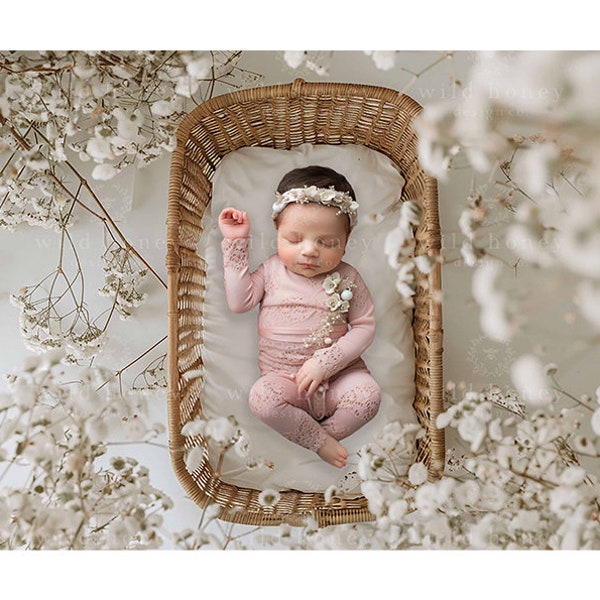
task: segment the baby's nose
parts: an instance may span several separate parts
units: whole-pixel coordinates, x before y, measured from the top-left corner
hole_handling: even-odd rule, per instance
[[[307,255],[314,255],[318,254],[318,250],[316,244],[310,240],[306,240],[303,244],[302,250],[302,254]]]

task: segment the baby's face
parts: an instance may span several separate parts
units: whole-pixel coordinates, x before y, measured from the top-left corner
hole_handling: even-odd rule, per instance
[[[338,266],[344,254],[347,240],[346,226],[345,222],[347,218],[345,214],[337,214],[337,208],[311,203],[307,204],[289,204],[278,217],[279,224],[277,234],[278,254],[285,266],[294,273],[308,277],[312,277],[332,271]]]

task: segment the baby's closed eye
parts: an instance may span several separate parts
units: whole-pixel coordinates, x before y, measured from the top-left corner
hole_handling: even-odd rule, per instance
[[[337,239],[326,239],[324,240],[319,240],[319,243],[322,247],[327,248],[336,248],[341,247],[341,240]]]
[[[300,242],[302,240],[298,237],[294,236],[289,236],[285,238],[288,243],[295,244]]]

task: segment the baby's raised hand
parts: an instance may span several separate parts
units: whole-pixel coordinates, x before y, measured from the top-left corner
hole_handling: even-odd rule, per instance
[[[248,237],[250,230],[250,221],[246,212],[231,208],[226,208],[220,213],[218,221],[219,227],[224,238],[232,239]]]

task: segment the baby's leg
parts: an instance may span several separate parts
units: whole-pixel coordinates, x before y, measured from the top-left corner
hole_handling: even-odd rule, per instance
[[[329,418],[321,422],[322,428],[338,441],[347,437],[363,426],[375,416],[378,410],[381,398],[381,388],[367,370],[354,370],[339,375],[335,380],[330,383],[327,400]]]
[[[324,430],[317,421],[308,414],[308,406],[305,398],[298,395],[297,384],[289,378],[273,374],[268,374],[261,377],[253,386],[250,392],[249,405],[252,412],[256,417],[291,441],[317,453],[324,460],[337,467],[345,466],[348,454],[344,447]]]

